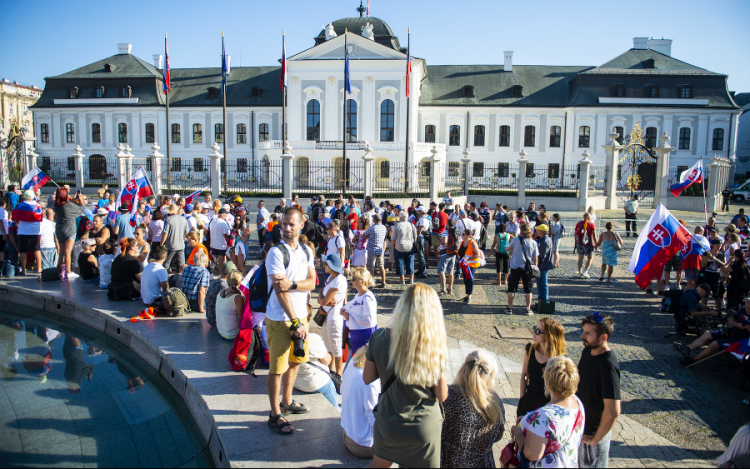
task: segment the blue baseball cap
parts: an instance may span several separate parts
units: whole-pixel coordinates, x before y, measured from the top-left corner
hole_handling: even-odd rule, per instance
[[[400,205],[396,205],[395,208],[396,209],[401,210],[404,208]]]
[[[325,255],[321,256],[321,260],[327,264],[331,270],[340,274],[344,274],[343,273],[341,258],[336,254],[331,254],[329,255]]]
[[[194,208],[194,205],[192,204],[187,204],[185,207],[185,211],[188,213],[192,212]]]

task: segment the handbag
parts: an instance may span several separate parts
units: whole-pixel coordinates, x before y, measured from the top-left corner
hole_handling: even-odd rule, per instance
[[[526,259],[526,262],[524,270],[526,275],[531,278],[540,278],[540,270],[536,265],[532,264],[525,251],[523,248],[525,244],[523,237],[519,237],[522,248],[521,249],[525,259]]]
[[[620,251],[622,248],[622,242],[617,235],[616,237],[615,235],[614,244],[613,242],[615,251]]]
[[[324,324],[327,318],[328,313],[324,310],[322,306],[321,305],[313,318],[313,320],[319,327],[323,327]]]
[[[517,455],[517,445],[515,439],[506,445],[501,451],[500,462],[503,468],[507,468],[511,466],[511,465],[517,467],[521,465],[521,461],[519,459]]]

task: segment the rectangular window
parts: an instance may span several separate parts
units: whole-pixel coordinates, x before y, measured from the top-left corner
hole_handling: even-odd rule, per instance
[[[41,160],[41,164],[40,169],[45,172],[50,172],[51,165],[51,161],[50,157],[42,157]]]
[[[449,176],[454,177],[458,177],[460,174],[460,163],[458,162],[449,162],[448,165],[448,172]]]
[[[510,126],[504,125],[499,128],[499,147],[507,147],[511,145],[509,145],[510,139]]]
[[[67,158],[67,167],[68,171],[74,171],[76,170],[75,163],[75,158],[71,156]]]
[[[451,127],[450,125],[449,136],[449,146],[460,146],[460,126],[456,125],[452,125]]]
[[[93,123],[91,126],[91,139],[92,143],[101,143],[101,125],[98,123]]]
[[[237,172],[242,173],[246,173],[247,171],[248,164],[247,163],[247,159],[243,158],[239,158],[238,160],[237,158]]]
[[[77,96],[77,89],[75,88],[69,88],[68,91],[68,99],[75,99]]]
[[[526,176],[527,178],[531,178],[535,177],[534,168],[534,163],[527,163],[526,166]]]
[[[102,98],[104,94],[104,89],[101,87],[95,89],[95,97],[98,98]]]
[[[688,86],[684,86],[680,87],[680,98],[692,98],[692,87]]]
[[[691,129],[686,127],[682,127],[684,128],[680,128],[679,135],[679,150],[689,150],[690,148]]]
[[[436,126],[432,125],[427,125],[425,128],[425,143],[436,143]]]
[[[535,127],[533,126],[526,126],[525,129],[524,146],[529,147],[534,147],[535,145]]]
[[[243,144],[247,143],[247,129],[246,125],[241,123],[237,125],[237,143],[239,144]]]
[[[193,127],[193,143],[202,143],[202,125],[200,124],[194,124]]]
[[[193,165],[193,171],[198,172],[203,172],[204,170],[204,162],[202,158],[194,158]]]
[[[66,126],[66,142],[69,143],[75,143],[75,137],[74,124],[72,123],[67,123]]]
[[[624,141],[624,128],[620,126],[616,126],[615,128],[614,126],[615,131],[618,135],[619,136],[615,139],[618,144],[622,145]]]
[[[174,143],[180,143],[181,141],[181,129],[180,124],[171,124],[171,131],[172,133],[171,138],[171,142]]]
[[[481,125],[476,125],[474,131],[474,146],[485,146],[485,126]]]
[[[578,148],[588,148],[590,144],[590,126],[581,126],[579,129],[579,137]]]
[[[259,142],[264,142],[269,141],[269,125],[265,123],[259,125]]]
[[[215,125],[215,142],[218,143],[223,143],[224,141],[224,128],[223,124],[219,123],[218,123],[216,124]]]
[[[127,124],[125,123],[119,123],[118,126],[118,142],[121,143],[127,143],[128,141],[128,137]]]
[[[154,143],[155,141],[155,125],[152,123],[147,123],[145,126],[145,138],[146,143]]]
[[[724,129],[718,128],[713,130],[712,150],[716,150],[720,151],[723,150]]]
[[[380,167],[379,177],[381,178],[385,178],[385,179],[389,178],[390,170],[390,162],[386,160],[381,162]]]
[[[429,162],[421,162],[420,165],[420,177],[428,178],[430,177],[430,173],[431,165]]]
[[[557,179],[559,178],[560,170],[560,164],[558,163],[553,163],[548,165],[548,173],[547,177],[550,179]]]
[[[484,163],[482,162],[474,162],[473,165],[472,177],[483,177],[484,175]]]
[[[559,148],[561,145],[561,126],[552,126],[550,129],[550,141],[549,146],[552,148]]]
[[[502,178],[506,178],[510,176],[509,169],[509,163],[498,163],[498,177]]]
[[[49,125],[45,123],[46,124],[41,124],[40,128],[41,140],[42,143],[49,143]]]
[[[172,158],[171,161],[171,171],[181,171],[182,169],[182,163],[181,158]]]
[[[646,129],[644,143],[646,147],[650,148],[654,148],[657,143],[657,127],[648,127]]]

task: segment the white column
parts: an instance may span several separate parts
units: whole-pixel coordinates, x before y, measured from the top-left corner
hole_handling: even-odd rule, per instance
[[[430,159],[431,168],[430,171],[430,186],[429,188],[430,198],[437,201],[439,198],[439,194],[444,188],[444,182],[445,176],[443,165],[444,167],[442,156],[438,156],[438,151],[434,145],[431,151],[432,155]]]
[[[7,151],[5,148],[7,141],[6,135],[4,130],[0,126],[0,188],[7,188],[10,182],[10,176],[8,172],[8,158]]]
[[[527,153],[523,147],[519,153],[520,157],[518,161],[519,165],[518,184],[518,198],[517,202],[520,207],[526,207],[525,195],[526,175],[526,168],[529,161],[526,157]]]
[[[663,203],[666,207],[670,196],[668,179],[670,164],[670,153],[675,149],[667,143],[670,139],[667,131],[665,130],[660,138],[662,144],[656,149],[657,157],[655,196],[653,199],[653,208],[657,207],[659,203]]]
[[[83,191],[85,186],[84,185],[83,163],[84,155],[80,146],[77,145],[73,154],[75,165],[75,174],[76,172],[75,182],[76,190]]]
[[[292,147],[287,144],[284,148],[281,156],[282,160],[282,178],[283,196],[290,201],[292,197],[292,190],[293,166],[292,164],[294,157],[290,152]]]
[[[35,148],[32,146],[28,146],[27,149],[27,157],[28,165],[27,174],[32,169],[37,166],[37,159],[39,155],[35,153]]]
[[[464,179],[464,194],[468,199],[469,195],[470,181],[469,164],[471,161],[470,156],[469,158],[470,153],[468,148],[466,148],[463,153],[463,157],[461,161],[463,165],[465,178]]]
[[[128,181],[127,170],[127,163],[126,161],[129,157],[128,153],[125,151],[125,147],[120,143],[117,148],[119,152],[115,155],[118,159],[118,185],[120,193],[124,188]]]
[[[364,196],[372,196],[374,188],[373,185],[375,178],[374,167],[374,163],[375,157],[371,155],[372,149],[368,142],[365,148],[365,153],[362,157],[364,164]]]
[[[620,148],[621,150],[622,146],[617,143],[616,139],[618,135],[613,126],[612,132],[609,134],[610,142],[606,145],[601,146],[605,149],[606,155],[605,162],[608,173],[608,176],[605,185],[605,195],[607,196],[606,209],[617,209],[617,203],[616,191],[617,185],[617,173]]]
[[[587,209],[588,203],[589,184],[590,166],[591,161],[589,158],[590,155],[587,149],[582,154],[583,158],[579,162],[581,168],[579,184],[579,211],[584,211]]]
[[[221,193],[222,178],[219,176],[221,173],[221,160],[223,159],[223,155],[219,151],[219,146],[215,141],[211,147],[213,151],[208,155],[211,161],[211,191],[213,199],[218,199]]]
[[[132,166],[132,161],[133,155],[129,146],[130,145],[126,145],[125,152],[126,152],[128,156],[126,160],[127,178],[128,182],[132,177],[133,175]]]
[[[155,194],[160,195],[162,191],[161,166],[164,155],[159,152],[160,148],[156,142],[151,147],[153,151],[149,156],[152,162],[152,176],[151,180]]]

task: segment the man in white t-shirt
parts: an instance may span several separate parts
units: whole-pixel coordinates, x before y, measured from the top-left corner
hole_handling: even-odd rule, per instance
[[[154,258],[143,270],[141,274],[141,295],[143,303],[154,307],[160,312],[164,312],[163,304],[161,301],[163,295],[169,289],[168,280],[168,272],[163,266],[167,256],[167,249],[162,246],[157,246],[154,250],[153,254]]]
[[[59,250],[59,247],[55,233],[56,225],[54,221],[54,210],[50,208],[45,210],[45,218],[42,220],[40,238],[40,246],[42,258],[42,269],[56,267],[57,263],[57,254]]]
[[[268,394],[271,407],[269,423],[278,434],[290,434],[295,430],[281,413],[302,414],[309,412],[310,408],[292,400],[292,391],[300,364],[308,361],[308,343],[304,342],[304,353],[294,346],[293,339],[306,339],[308,316],[308,293],[314,289],[316,276],[314,264],[314,254],[310,248],[299,243],[299,234],[304,222],[301,210],[290,208],[283,215],[281,223],[283,239],[280,246],[274,246],[269,250],[265,262],[270,288],[270,294],[266,307],[266,326],[269,350]],[[286,263],[282,249],[286,249],[288,255]],[[282,391],[281,403],[279,403],[279,391]],[[290,353],[294,348],[297,353]],[[282,374],[284,386],[282,390]]]
[[[218,217],[211,221],[209,228],[211,236],[211,241],[210,246],[212,255],[217,259],[217,270],[220,272],[226,257],[228,246],[227,242],[229,239],[231,228],[227,220],[228,212],[223,208],[219,210]]]

